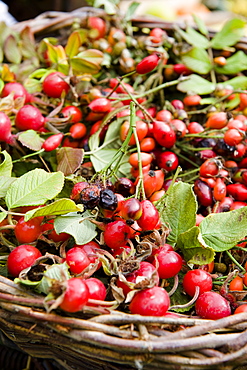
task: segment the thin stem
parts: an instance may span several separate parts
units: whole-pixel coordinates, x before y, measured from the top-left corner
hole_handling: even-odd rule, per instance
[[[162,89],[169,88],[167,87],[173,86],[183,81],[185,81],[189,79],[189,77],[181,77],[176,80],[170,81],[171,82],[166,82],[154,88],[148,90],[143,93],[139,94],[134,96],[135,99],[141,98],[147,96],[148,96],[153,93],[157,92]],[[126,97],[121,98],[121,101],[130,99],[128,98],[130,97]]]
[[[23,161],[28,158],[29,158],[33,156],[42,154],[42,153],[46,150],[42,149],[41,150],[28,154],[20,158],[13,161],[11,162],[14,163],[15,163]]]
[[[187,157],[183,155],[180,153],[176,154],[181,158],[183,159],[195,167],[199,168],[197,167],[199,166]]]
[[[218,84],[217,83],[217,81],[215,71],[213,67],[210,72],[211,80],[214,85]],[[211,47],[209,47],[208,50],[208,54],[211,61],[211,64],[214,65],[213,56],[213,51]]]
[[[245,272],[245,268],[235,259],[229,251],[226,251],[226,253],[228,256],[241,271]]]

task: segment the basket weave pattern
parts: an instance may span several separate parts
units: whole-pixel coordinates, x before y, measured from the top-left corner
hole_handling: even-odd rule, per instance
[[[106,370],[123,369],[187,369],[244,369],[247,362],[247,315],[244,313],[215,321],[205,320],[181,316],[181,318],[159,317],[145,317],[137,315],[131,315],[116,311],[112,313],[93,316],[87,313],[79,315],[75,318],[63,313],[47,313],[43,307],[43,299],[39,296],[25,290],[8,279],[0,276],[0,329],[25,352],[35,357],[54,358],[67,369],[102,369]],[[60,33],[61,37],[65,35],[75,19],[79,19],[83,22],[90,14],[104,16],[104,11],[88,8],[81,8],[71,13],[53,12],[47,12],[32,20],[17,24],[13,27],[18,32],[28,25],[37,38],[47,34]],[[144,19],[134,19],[132,23],[140,29],[144,27],[161,27],[169,32],[173,31],[173,25],[167,22]],[[236,46],[241,50],[246,50],[246,44],[244,40]]]

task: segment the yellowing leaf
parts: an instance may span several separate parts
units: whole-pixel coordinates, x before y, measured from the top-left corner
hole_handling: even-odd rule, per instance
[[[80,34],[78,31],[74,31],[69,37],[65,49],[66,54],[70,57],[72,57],[78,54],[79,50],[79,48],[81,45],[81,39]]]

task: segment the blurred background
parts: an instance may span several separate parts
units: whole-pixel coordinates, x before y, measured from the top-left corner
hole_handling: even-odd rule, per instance
[[[234,13],[235,13],[247,18],[247,0],[139,0],[140,5],[136,13],[138,15],[146,14],[160,17],[165,20],[171,21],[179,19],[190,19],[192,13],[199,15],[205,22],[209,26],[221,27],[221,23]],[[9,13],[18,21],[28,20],[46,11],[64,11],[68,12],[81,7],[89,5],[85,0],[17,0],[2,0],[7,5]],[[124,10],[128,8],[132,0],[120,0],[120,7]]]

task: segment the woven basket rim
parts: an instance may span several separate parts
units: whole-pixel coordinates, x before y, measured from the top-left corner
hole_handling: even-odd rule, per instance
[[[96,364],[96,359],[103,367],[105,363],[132,366],[133,368],[156,369],[208,369],[227,364],[229,369],[233,369],[237,365],[247,363],[247,313],[234,315],[215,321],[182,316],[175,319],[170,317],[147,317],[116,312],[94,316],[87,319],[79,318],[46,312],[42,305],[34,304],[38,297],[34,294],[28,294],[11,280],[0,276],[0,329],[21,348],[31,355],[41,357],[55,357],[60,361],[61,351],[63,351],[65,361],[73,361],[78,355]],[[88,7],[83,7],[69,13],[52,11],[46,12],[31,20],[20,22],[11,27],[16,31],[21,32],[25,27],[29,27],[35,36],[41,35],[45,32],[51,32],[63,27],[71,26],[75,18],[84,19],[91,14],[105,16],[104,10]],[[136,17],[131,20],[137,27],[160,27],[169,31],[174,31],[176,24],[185,29],[186,24],[179,22],[168,22],[148,17]],[[235,47],[246,50],[247,46],[247,39],[245,36]],[[183,326],[183,330],[169,332],[165,329],[171,326]],[[216,33],[210,30],[211,37]],[[148,333],[146,326],[150,329]]]

